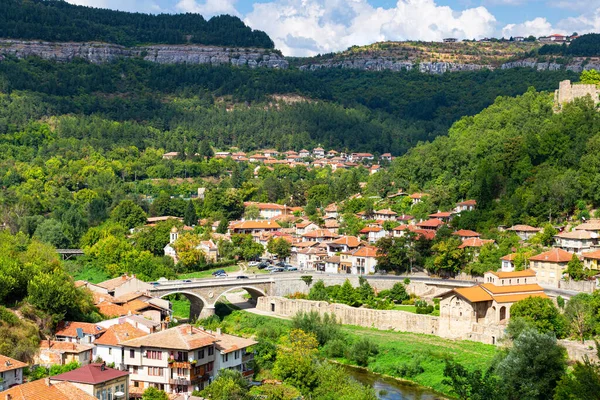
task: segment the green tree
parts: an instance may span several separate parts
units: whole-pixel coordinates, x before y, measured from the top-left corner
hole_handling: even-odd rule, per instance
[[[321,346],[333,340],[341,338],[341,327],[334,314],[325,313],[322,317],[317,311],[311,311],[309,312],[298,312],[292,319],[292,329],[299,329],[307,333],[314,334]]]
[[[255,220],[259,218],[260,216],[260,209],[255,205],[249,205],[249,206],[245,208],[244,214],[244,218],[248,220]]]
[[[51,273],[43,273],[35,275],[28,284],[28,301],[34,306],[51,314],[55,323],[64,319],[69,313],[73,314],[77,307],[79,297],[78,292],[73,283],[71,278],[65,273],[58,271]]]
[[[393,285],[392,289],[389,290],[389,299],[395,303],[400,304],[405,300],[409,299],[409,296],[404,285],[402,283],[398,282]]]
[[[111,214],[111,218],[118,223],[125,227],[129,229],[145,224],[147,220],[147,215],[140,206],[136,205],[133,201],[129,200],[124,200],[112,210]]]
[[[271,238],[267,244],[267,249],[269,253],[277,255],[278,259],[283,260],[291,255],[291,243],[286,240],[287,239],[281,238]]]
[[[190,226],[195,226],[198,222],[198,218],[195,206],[193,201],[189,200],[187,204],[184,216],[184,224]]]
[[[598,400],[600,392],[600,365],[596,362],[591,362],[586,355],[582,361],[577,361],[570,374],[565,374],[557,385],[554,396],[554,400]],[[596,347],[598,352],[598,343]]]
[[[509,400],[543,400],[552,398],[555,387],[566,371],[566,350],[558,344],[553,333],[541,333],[530,329],[525,331],[513,342],[513,346],[499,362],[494,370],[500,379]]]
[[[378,346],[374,343],[367,337],[362,337],[355,342],[352,346],[350,350],[350,358],[360,366],[367,366],[371,357],[373,357],[377,355],[379,351]]]
[[[410,244],[406,237],[385,237],[378,240],[377,245],[377,270],[402,272],[408,270],[409,260],[409,248]]]
[[[339,303],[345,304],[351,306],[355,306],[359,305],[359,300],[356,291],[353,287],[348,278],[344,282],[341,286],[334,300]]]
[[[577,255],[578,254],[573,254],[572,259],[568,262],[566,271],[570,279],[577,281],[582,280],[586,275],[584,269],[583,264]]]
[[[589,69],[591,70],[585,70],[581,72],[580,77],[580,82],[583,84],[596,84],[596,85],[600,84],[600,72],[594,69]]]
[[[511,306],[511,320],[514,318],[521,318],[541,333],[553,332],[558,338],[565,337],[566,330],[564,317],[560,313],[558,309],[554,304],[551,299],[532,296],[519,301]]]
[[[469,371],[462,365],[453,361],[447,360],[445,364],[444,373],[445,380],[443,382],[447,385],[451,386],[451,393],[461,400],[500,400],[506,398],[502,392],[500,383],[497,376],[494,375],[492,371],[484,372],[480,370]]]
[[[458,239],[452,238],[433,245],[432,249],[435,253],[431,263],[427,266],[432,272],[456,274],[460,271],[465,262],[465,254],[463,250],[459,248],[461,241]]]
[[[153,387],[149,387],[144,391],[142,396],[142,400],[168,400],[168,396],[165,392],[160,390]]]
[[[314,301],[329,301],[329,295],[323,280],[318,280],[311,288],[309,292],[308,299]]]
[[[208,387],[201,391],[200,395],[206,398],[217,400],[240,400],[251,399],[248,394],[249,386],[249,381],[242,376],[241,372],[228,369],[222,369],[215,380],[208,385]]]
[[[373,388],[361,384],[350,377],[344,369],[339,366],[326,363],[321,365],[317,369],[318,381],[318,385],[309,398],[324,400],[342,399],[347,400],[376,400],[377,397]]]
[[[571,328],[571,330],[579,339],[583,343],[586,338],[593,330],[596,326],[597,322],[594,317],[594,314],[592,302],[592,296],[586,293],[580,293],[570,298],[570,299],[566,305],[564,314]]]
[[[317,362],[318,346],[318,342],[314,334],[305,333],[304,331],[296,329],[290,332],[289,335],[282,338],[278,347],[276,361],[272,372],[275,377],[298,388],[305,396],[312,392],[318,384],[318,376],[315,367]]]

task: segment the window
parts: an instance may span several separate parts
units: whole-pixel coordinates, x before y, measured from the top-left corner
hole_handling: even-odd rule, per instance
[[[148,367],[148,375],[151,376],[162,376],[163,374],[163,368],[155,367]]]
[[[203,359],[205,357],[205,353],[204,348],[198,351],[198,359]]]
[[[147,355],[146,358],[151,359],[157,360],[161,360],[162,358],[162,352],[160,351],[151,350],[147,351]]]
[[[108,354],[111,355],[112,355],[112,349],[110,346],[108,349]]]
[[[135,350],[131,349],[129,352],[129,357],[131,358],[135,358]]]
[[[18,376],[18,370],[14,370],[14,378],[17,378]]]
[[[206,370],[207,372],[211,372],[213,369],[214,363],[212,362],[210,362],[206,364]]]
[[[222,356],[223,362],[228,362],[228,356],[229,354],[227,353]]]
[[[208,356],[212,356],[214,353],[214,347],[210,346],[212,347],[208,347]]]
[[[138,372],[138,366],[133,366],[133,370],[132,372],[133,374],[137,374]]]
[[[240,351],[238,350],[234,352],[234,359],[238,359],[240,354]]]
[[[133,384],[135,388],[136,386],[136,388],[140,387],[139,382],[140,381],[134,381]]]

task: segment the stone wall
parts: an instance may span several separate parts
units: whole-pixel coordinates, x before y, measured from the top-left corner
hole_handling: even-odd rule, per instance
[[[82,58],[93,63],[101,63],[108,62],[121,58],[143,58],[144,60],[163,64],[176,64],[180,63],[195,64],[227,65],[272,68],[288,68],[288,62],[281,56],[269,50],[254,48],[236,48],[212,46],[190,45],[156,45],[133,47],[126,47],[112,44],[96,43],[53,42],[0,39],[0,62],[3,55],[9,55],[21,58],[35,56],[45,59],[67,62],[77,58]]]
[[[596,105],[600,102],[600,96],[599,98],[600,91],[595,84],[571,84],[570,80],[560,81],[559,89],[555,91],[555,102],[559,108],[564,104],[572,102],[575,99],[585,97],[589,95]]]
[[[331,304],[326,302],[302,300],[293,300],[280,297],[269,296],[259,298],[257,304],[258,310],[275,314],[284,317],[291,317],[301,311],[307,312],[316,311],[321,314],[328,313],[333,313],[342,324],[359,326],[384,330],[389,330],[438,335],[438,317],[418,314],[395,310],[377,310],[362,308],[356,308],[341,304]]]
[[[598,362],[598,358],[594,341],[588,340],[583,343],[577,341],[567,340],[559,340],[559,344],[565,347],[567,351],[569,360],[583,361],[586,356],[592,361]]]
[[[305,71],[312,71],[320,69],[327,69],[331,68],[338,69],[357,69],[371,71],[379,71],[388,70],[397,72],[400,71],[409,71],[416,68],[423,73],[440,74],[448,72],[469,71],[473,71],[492,68],[488,65],[465,64],[442,62],[427,62],[415,63],[408,61],[400,61],[383,58],[354,58],[356,59],[334,60],[321,63],[309,64],[300,66],[299,69]]]
[[[596,280],[590,281],[576,281],[570,280],[568,281],[562,280],[558,282],[558,288],[565,290],[570,290],[580,292],[593,293],[597,288]]]

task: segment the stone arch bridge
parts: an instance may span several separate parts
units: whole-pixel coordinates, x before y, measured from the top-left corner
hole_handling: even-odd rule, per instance
[[[174,294],[183,294],[190,302],[190,319],[205,318],[215,314],[215,304],[231,291],[244,290],[250,295],[253,301],[262,296],[284,296],[299,292],[307,294],[311,286],[301,279],[301,275],[311,275],[313,283],[319,280],[323,280],[327,286],[343,284],[345,280],[349,279],[353,286],[358,286],[358,276],[354,275],[331,274],[309,273],[302,274],[290,273],[271,275],[257,275],[248,279],[225,278],[209,279],[193,279],[187,282],[180,280],[162,282],[150,290],[151,295],[162,298]],[[432,296],[452,288],[472,286],[475,282],[415,277],[411,277],[410,291],[425,297]],[[369,282],[375,290],[389,289],[397,282],[401,282],[405,277],[389,276],[366,276]]]
[[[190,302],[190,319],[205,318],[215,314],[215,304],[224,298],[222,297],[230,292],[240,290],[245,290],[251,297],[253,301],[262,296],[268,296],[273,294],[273,288],[275,281],[269,277],[268,278],[244,279],[245,280],[230,278],[203,280],[195,280],[191,282],[175,281],[170,281],[159,284],[150,290],[151,295],[162,298],[174,294],[183,294]]]

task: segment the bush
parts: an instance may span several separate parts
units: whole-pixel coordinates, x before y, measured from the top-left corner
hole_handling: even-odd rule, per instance
[[[320,345],[324,345],[331,340],[341,338],[342,335],[340,326],[334,314],[329,314],[325,313],[322,317],[317,311],[313,311],[309,312],[300,312],[295,315],[292,320],[292,329],[299,329],[307,333],[313,333],[316,337]]]
[[[406,378],[413,378],[417,375],[421,374],[425,371],[421,364],[421,359],[415,359],[408,363],[404,363],[399,365],[395,367],[395,372],[398,376]]]
[[[348,348],[348,342],[344,339],[339,338],[330,341],[324,346],[322,350],[324,355],[329,358],[339,358],[344,356]]]
[[[350,349],[350,354],[346,357],[353,361],[360,366],[367,366],[369,362],[369,357],[378,355],[378,346],[369,339],[365,337],[354,343]]]

